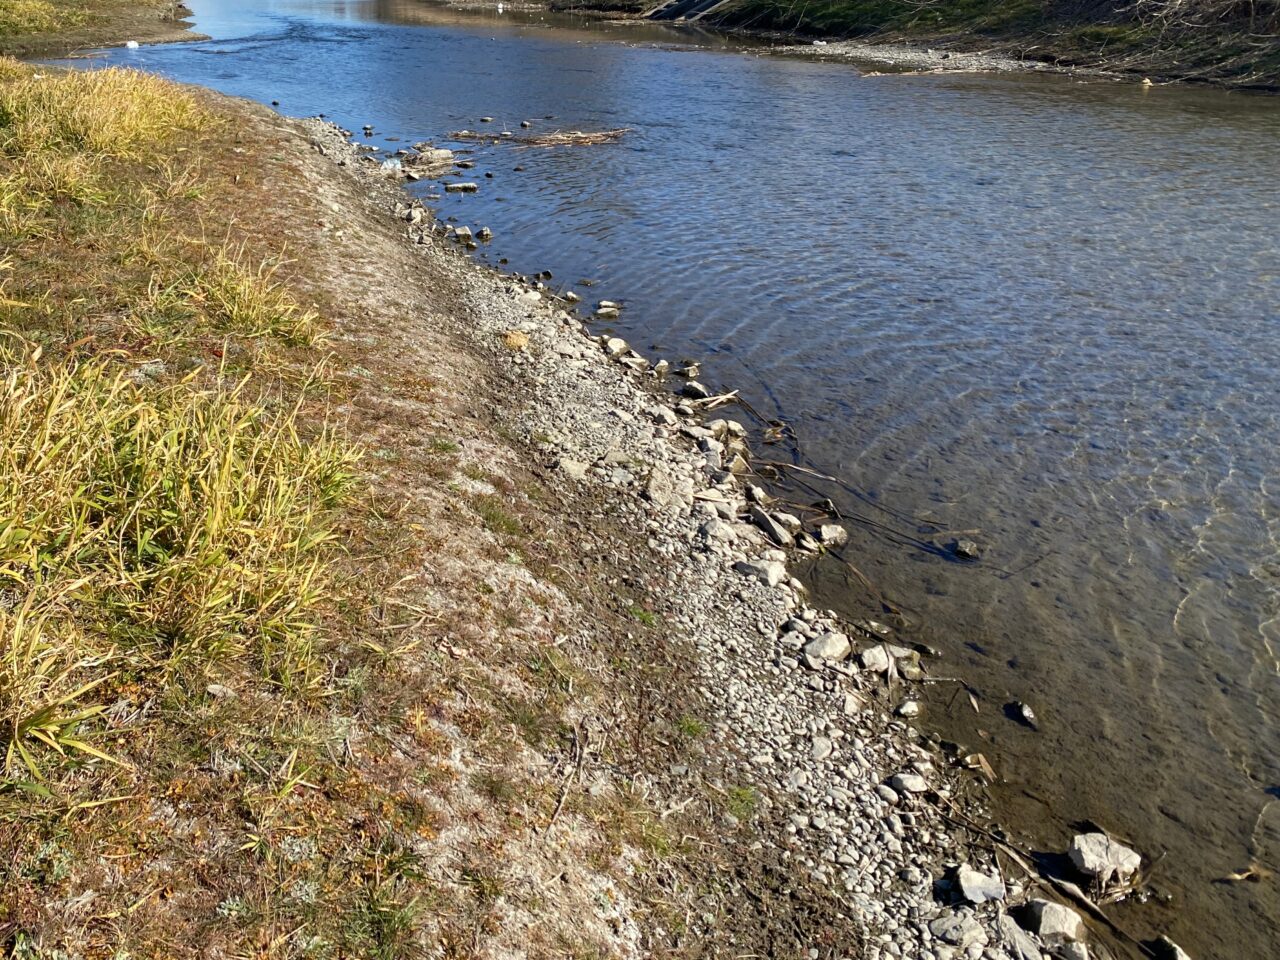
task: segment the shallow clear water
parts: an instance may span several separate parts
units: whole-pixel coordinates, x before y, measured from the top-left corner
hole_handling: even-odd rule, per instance
[[[1136,931],[1167,929],[1197,957],[1271,957],[1280,922],[1276,881],[1231,885],[1213,881],[1252,862],[1275,869],[1280,858],[1280,448],[1280,99],[1035,76],[860,77],[850,66],[761,57],[750,46],[650,25],[609,25],[533,15],[456,14],[410,0],[190,0],[209,43],[112,52],[109,57],[269,103],[292,115],[324,113],[353,130],[372,122],[385,149],[467,128],[492,115],[497,129],[635,128],[618,146],[556,151],[476,146],[478,195],[441,199],[439,214],[497,234],[483,255],[525,272],[552,269],[556,283],[595,280],[582,294],[626,303],[618,329],[646,354],[705,359],[708,382],[741,389],[760,412],[792,423],[799,447],[773,451],[840,479],[816,486],[860,518],[847,557],[906,614],[912,634],[945,650],[944,671],[970,680],[981,694],[979,715],[947,684],[930,695],[930,721],[989,757],[1008,781],[997,794],[999,815],[1048,848],[1063,845],[1073,819],[1090,817],[1134,841],[1149,858],[1167,852],[1154,877],[1173,905],[1121,906],[1116,915]],[[863,587],[829,563],[811,571],[823,602],[853,611],[876,608]],[[961,530],[984,546],[981,564],[954,563],[941,548]],[[1007,720],[1000,707],[1013,698],[1031,703],[1043,722],[1035,732]]]

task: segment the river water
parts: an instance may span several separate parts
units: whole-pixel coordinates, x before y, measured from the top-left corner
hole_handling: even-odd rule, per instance
[[[703,359],[707,383],[741,390],[759,412],[790,423],[797,441],[764,450],[834,477],[796,495],[830,496],[855,519],[848,556],[876,591],[830,561],[808,571],[824,604],[889,620],[943,651],[940,672],[966,679],[978,693],[979,713],[954,683],[930,688],[927,723],[989,757],[1004,779],[993,800],[997,816],[1042,849],[1063,849],[1074,821],[1091,817],[1157,859],[1154,886],[1170,900],[1113,907],[1119,921],[1142,935],[1167,930],[1198,958],[1273,958],[1280,929],[1278,881],[1222,883],[1223,876],[1249,866],[1280,870],[1280,99],[1035,75],[863,76],[851,66],[765,56],[752,44],[652,25],[615,25],[537,14],[458,13],[413,0],[188,0],[210,42],[112,52],[110,58],[269,103],[292,115],[323,113],[353,130],[371,122],[380,148],[431,139],[496,118],[483,129],[634,128],[620,144],[576,150],[476,147],[478,194],[434,202],[441,215],[497,234],[480,256],[528,273],[550,268],[557,283],[626,304],[616,328],[646,355]],[[960,564],[945,549],[956,535],[979,542],[983,560]],[[1004,714],[1013,699],[1031,704],[1041,721],[1034,731]],[[875,592],[902,612],[887,615]]]

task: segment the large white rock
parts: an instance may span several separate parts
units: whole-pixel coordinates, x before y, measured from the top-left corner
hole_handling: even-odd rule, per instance
[[[1002,900],[1005,895],[1005,888],[1002,880],[997,876],[992,876],[981,872],[967,864],[963,864],[957,869],[956,886],[963,897],[971,903],[978,904],[991,900]]]
[[[793,537],[790,531],[773,516],[757,505],[752,504],[749,508],[749,515],[752,520],[774,543],[784,547],[791,546],[793,542]]]
[[[1068,853],[1073,865],[1084,874],[1094,878],[1104,886],[1115,880],[1123,882],[1131,878],[1141,866],[1141,857],[1137,852],[1113,840],[1104,833],[1090,833],[1074,836]]]
[[[877,673],[883,673],[888,670],[891,659],[883,645],[878,645],[864,650],[860,655],[860,664],[865,669]]]
[[[802,528],[802,521],[793,514],[782,512],[777,512],[772,515],[776,521],[790,533],[794,535],[800,532]]]
[[[1042,954],[1036,941],[1033,937],[1016,924],[1013,918],[1007,914],[1001,913],[998,922],[998,927],[1003,941],[1003,945],[1014,960],[1042,960]]]
[[[649,500],[659,507],[665,507],[671,504],[675,495],[675,489],[671,477],[665,470],[655,467],[651,472],[646,482],[645,493]]]
[[[925,793],[929,788],[927,780],[922,776],[916,773],[905,772],[894,775],[890,781],[890,787],[900,794],[909,793]]]
[[[703,523],[698,532],[702,538],[709,541],[731,542],[736,538],[736,534],[732,526],[719,518],[713,518]]]
[[[830,546],[836,547],[841,546],[848,542],[849,537],[848,532],[845,527],[837,524],[826,524],[819,527],[818,534],[818,539]]]
[[[1070,942],[1083,941],[1087,935],[1087,929],[1081,917],[1073,910],[1057,902],[1041,899],[1035,899],[1030,902],[1027,908],[1028,928],[1045,943],[1052,946]]]
[[[786,567],[781,561],[740,561],[735,564],[735,568],[739,573],[757,580],[769,586],[775,586],[787,577]]]
[[[828,632],[808,642],[804,647],[804,654],[818,659],[833,660],[842,660],[849,655],[851,648],[849,638],[843,634],[834,632]]]
[[[565,458],[561,458],[558,465],[561,471],[574,480],[585,480],[588,469],[588,464],[576,460]]]

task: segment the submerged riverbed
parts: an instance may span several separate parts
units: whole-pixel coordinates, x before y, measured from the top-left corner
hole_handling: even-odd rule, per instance
[[[761,56],[752,45],[650,25],[591,23],[531,14],[458,14],[411,0],[192,0],[198,26],[213,42],[112,52],[109,58],[270,103],[290,114],[326,113],[389,152],[423,138],[453,148],[450,131],[634,128],[618,145],[557,151],[471,144],[479,193],[435,200],[440,216],[496,232],[480,255],[527,273],[551,269],[554,285],[625,304],[614,326],[647,355],[703,359],[707,383],[742,390],[756,410],[789,423],[796,442],[775,445],[776,456],[838,478],[796,495],[832,497],[856,521],[847,557],[901,613],[908,634],[943,650],[943,673],[968,680],[978,692],[978,714],[954,683],[935,687],[927,720],[992,760],[1002,777],[997,814],[1050,849],[1062,849],[1073,821],[1091,817],[1160,861],[1153,880],[1170,904],[1121,906],[1116,916],[1136,930],[1166,930],[1196,956],[1269,957],[1280,920],[1276,882],[1218,882],[1251,864],[1275,870],[1280,853],[1280,652],[1280,452],[1280,202],[1280,101],[1056,76],[863,77],[847,66]],[[888,619],[877,598],[843,567],[820,562],[810,576],[824,604]],[[983,560],[961,564],[946,549],[957,536],[977,541]],[[1034,731],[1003,713],[1012,700],[1030,703],[1041,720]]]

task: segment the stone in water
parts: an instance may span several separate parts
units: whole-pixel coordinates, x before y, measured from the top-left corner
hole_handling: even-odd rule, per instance
[[[1141,856],[1135,851],[1113,840],[1104,833],[1097,832],[1074,836],[1068,854],[1076,869],[1095,880],[1104,887],[1113,881],[1126,882],[1137,872],[1141,865]]]

